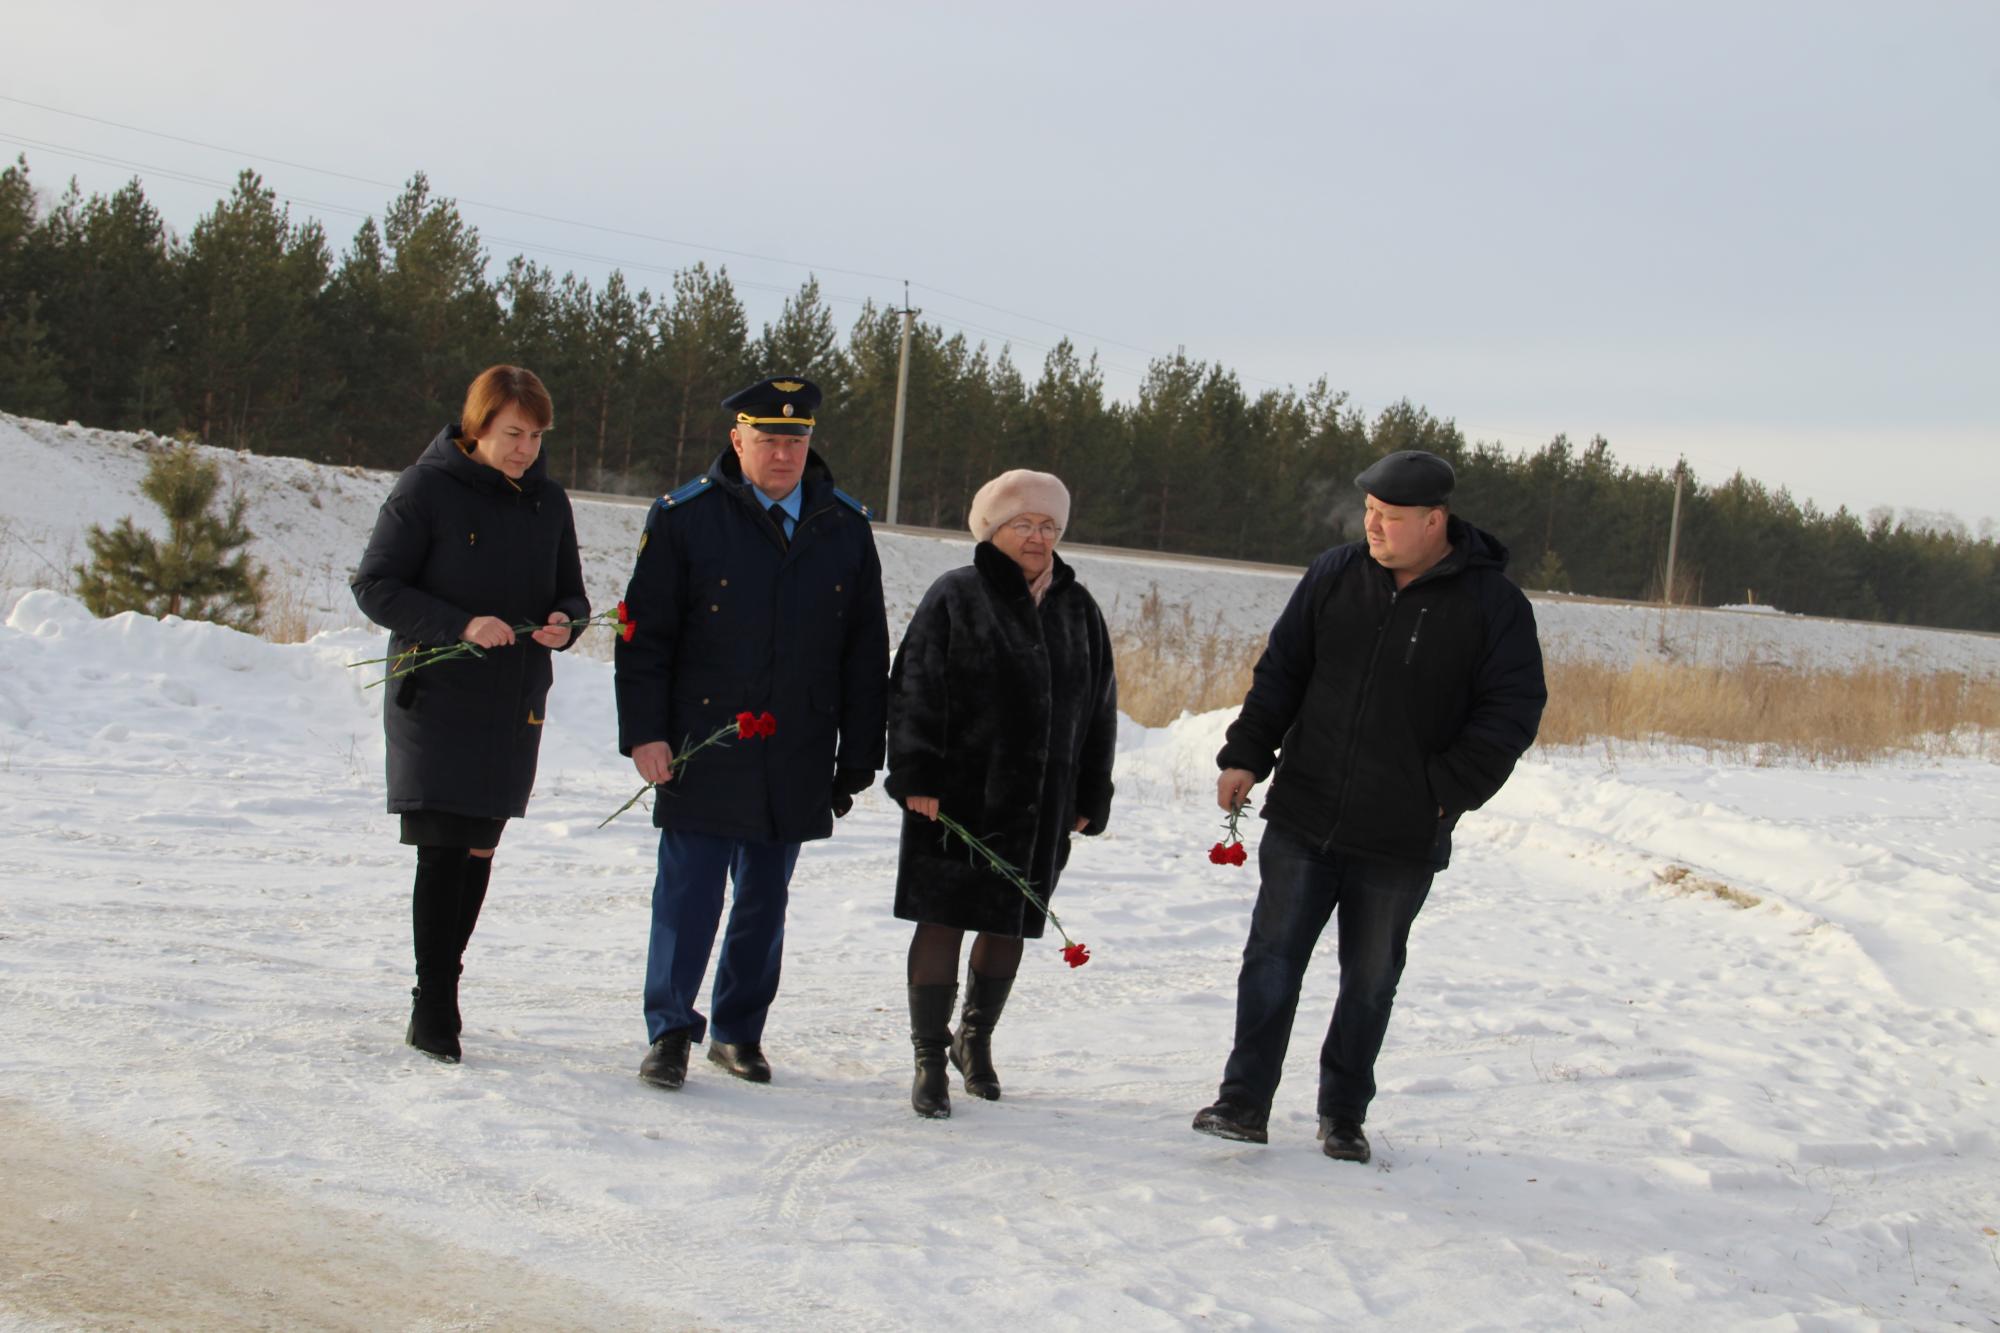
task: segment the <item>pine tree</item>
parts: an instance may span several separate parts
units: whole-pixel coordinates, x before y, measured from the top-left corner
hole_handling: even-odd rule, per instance
[[[820,416],[823,425],[828,414],[837,412],[849,371],[832,313],[822,297],[816,277],[809,277],[795,294],[785,300],[777,321],[766,323],[750,354],[758,373],[802,375],[817,384],[826,396]]]
[[[173,427],[166,351],[172,340],[175,256],[162,219],[135,179],[109,197],[83,198],[74,181],[41,228],[41,317],[48,325],[48,345],[56,357],[70,394],[64,412],[91,426],[166,429]]]
[[[136,527],[128,515],[108,531],[92,524],[87,535],[92,564],[76,567],[81,598],[92,613],[101,617],[132,610],[155,616],[177,615],[186,619],[215,621],[251,633],[258,627],[265,572],[243,549],[254,537],[243,521],[245,501],[240,495],[232,499],[224,516],[211,510],[221,484],[216,464],[201,458],[194,448],[182,446],[153,456],[141,490],[159,507],[167,520],[168,536],[163,542]]]
[[[1532,572],[1523,581],[1528,588],[1539,591],[1566,592],[1571,590],[1570,579],[1559,553],[1552,547],[1544,550],[1539,561]]]
[[[701,262],[674,275],[672,301],[658,303],[657,339],[659,354],[653,361],[665,383],[666,435],[672,439],[670,486],[703,469],[721,446],[730,423],[719,408],[720,400],[752,379],[746,313],[733,288],[725,266],[712,272]]]
[[[376,220],[368,218],[357,231],[331,281],[326,294],[322,334],[339,382],[332,415],[336,425],[336,445],[345,461],[379,467],[402,467],[413,460],[429,440],[424,419],[389,400],[397,368],[409,353],[407,337],[391,316],[387,287],[388,262]]]
[[[30,248],[35,236],[35,201],[24,156],[0,173],[0,409],[28,416],[49,416],[60,412],[66,393],[57,360],[48,345],[48,328],[40,316],[41,298],[35,282]]]
[[[404,430],[419,432],[456,417],[466,387],[477,373],[498,358],[500,313],[496,292],[485,276],[486,258],[477,230],[463,220],[453,199],[433,197],[426,175],[418,171],[384,215],[382,237],[391,260],[383,285],[386,309],[404,355],[390,386],[388,405],[409,423]]]
[[[296,226],[255,172],[243,171],[231,196],[195,225],[179,269],[183,313],[177,349],[183,414],[206,442],[237,447],[253,444],[285,453],[315,452],[324,439],[329,377],[319,364],[318,303],[329,276],[330,260],[321,228],[311,221]]]

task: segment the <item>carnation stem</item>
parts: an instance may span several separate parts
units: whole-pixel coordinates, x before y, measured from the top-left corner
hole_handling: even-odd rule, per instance
[[[695,755],[712,746],[728,747],[726,738],[740,734],[740,723],[732,721],[724,725],[700,742],[690,746],[684,741],[682,750],[675,754],[669,765],[670,777],[679,775],[684,765]],[[601,829],[636,805],[650,791],[658,784],[647,783],[620,807],[595,827]]]
[[[1074,946],[1074,942],[1043,898],[1037,894],[1021,871],[999,855],[950,816],[940,811],[935,819],[961,841],[994,871],[1010,881],[1056,928],[1067,946]]]

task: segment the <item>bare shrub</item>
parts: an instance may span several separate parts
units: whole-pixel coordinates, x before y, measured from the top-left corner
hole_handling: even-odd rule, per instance
[[[73,534],[61,551],[52,557],[21,532],[10,519],[0,517],[0,587],[37,587],[71,595],[75,589],[76,539]]]

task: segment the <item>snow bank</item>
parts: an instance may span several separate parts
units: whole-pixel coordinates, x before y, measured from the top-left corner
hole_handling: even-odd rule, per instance
[[[593,828],[636,784],[614,751],[609,667],[577,654],[561,659],[532,817],[509,829],[466,977],[466,1063],[442,1068],[406,1048],[409,856],[381,811],[380,691],[347,662],[379,652],[379,633],[346,629],[282,647],[212,626],[126,616],[97,622],[55,592],[0,602],[0,1068],[12,1107],[106,1142],[108,1159],[168,1163],[487,1255],[512,1267],[716,1325],[782,1329],[1016,1327],[1818,1328],[1980,1325],[1998,1308],[2000,1013],[2000,765],[1967,761],[1831,772],[1537,758],[1465,826],[1420,921],[1382,1064],[1372,1167],[1327,1163],[1313,1143],[1315,1056],[1336,980],[1329,937],[1310,972],[1268,1148],[1222,1145],[1186,1128],[1220,1076],[1256,871],[1208,865],[1219,713],[1122,733],[1112,830],[1078,847],[1056,905],[1096,960],[1071,972],[1047,943],[1031,950],[995,1044],[1006,1100],[957,1099],[948,1123],[911,1115],[902,962],[909,931],[889,915],[898,819],[877,790],[803,859],[793,890],[786,981],[766,1038],[778,1081],[755,1088],[697,1068],[678,1096],[635,1080],[653,842],[641,819]],[[34,1310],[32,1286],[0,1284],[0,1309]],[[1748,909],[1687,886],[1729,886]]]

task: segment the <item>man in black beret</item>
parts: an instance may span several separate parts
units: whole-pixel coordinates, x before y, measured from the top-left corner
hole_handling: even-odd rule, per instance
[[[762,1083],[772,1077],[761,1039],[780,978],[789,883],[803,842],[826,838],[884,762],[888,645],[880,568],[866,506],[841,490],[810,442],[821,391],[799,376],[762,379],[722,402],[735,416],[729,444],[704,474],[654,503],[624,601],[632,629],[615,646],[615,680],[621,750],[657,790],[653,813],[660,836],[644,997],[649,1046],[639,1076],[659,1088],[682,1087],[691,1046],[709,1038],[708,1059],[736,1077]],[[774,724],[758,738],[733,737],[676,767],[675,753],[716,733],[744,714]],[[707,1016],[696,1008],[721,916],[726,881],[734,886]]]
[[[1244,806],[1254,785],[1278,770],[1260,813],[1268,824],[1258,850],[1260,885],[1239,975],[1234,1043],[1217,1100],[1194,1117],[1197,1132],[1263,1144],[1307,964],[1325,924],[1337,914],[1340,978],[1330,1029],[1321,1051],[1317,1107],[1324,1154],[1365,1163],[1371,1150],[1362,1126],[1376,1090],[1373,1072],[1406,958],[1408,935],[1436,874],[1448,866],[1453,826],[1496,794],[1535,735],[1547,696],[1531,605],[1503,573],[1508,554],[1497,539],[1450,513],[1453,468],[1436,454],[1405,450],[1383,458],[1355,479],[1365,496],[1364,540],[1330,549],[1314,560],[1273,629],[1246,699],[1219,755],[1218,803],[1228,812]]]

